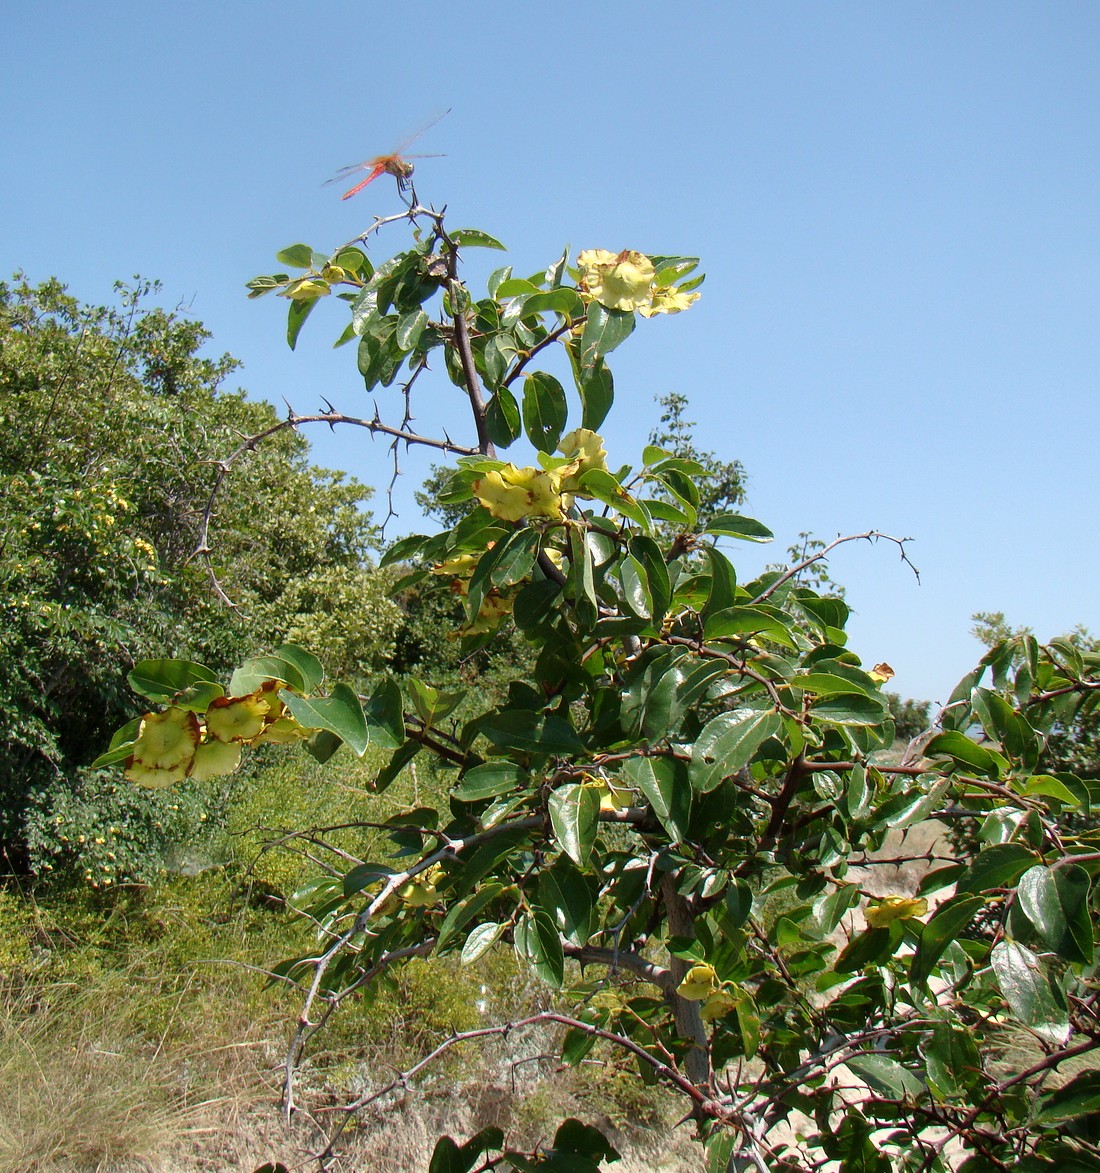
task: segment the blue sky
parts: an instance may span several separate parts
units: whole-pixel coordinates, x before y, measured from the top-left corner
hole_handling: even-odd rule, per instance
[[[997,608],[1045,638],[1082,623],[1100,631],[1096,508],[1100,283],[1100,7],[1090,3],[734,3],[384,4],[367,2],[13,3],[0,3],[9,49],[1,77],[0,271],[61,277],[82,300],[109,301],[113,281],[138,273],[164,281],[167,304],[185,303],[245,365],[240,381],[252,394],[311,411],[323,395],[347,412],[371,411],[350,350],[328,348],[342,324],[318,311],[293,355],[284,344],[283,302],[245,300],[243,282],[274,267],[273,252],[300,239],[327,251],[400,206],[388,181],[345,203],[321,183],[341,165],[386,150],[441,108],[454,107],[421,146],[446,155],[419,165],[418,194],[505,241],[517,272],[537,272],[569,245],[700,255],[709,278],[692,312],[647,324],[613,357],[619,407],[606,431],[613,464],[634,461],[659,413],[653,397],[674,390],[689,396],[701,446],[747,465],[751,513],[776,531],[776,547],[734,551],[746,578],[806,529],[825,539],[874,528],[909,538],[920,585],[889,547],[846,546],[831,563],[854,609],[853,644],[867,662],[890,661],[902,694],[941,700],[982,651],[969,634],[971,612]],[[386,452],[357,432],[313,432],[315,460],[384,485]],[[396,533],[420,528],[410,498],[427,465],[410,457]]]

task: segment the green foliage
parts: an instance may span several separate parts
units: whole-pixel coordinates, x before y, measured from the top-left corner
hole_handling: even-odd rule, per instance
[[[352,681],[373,670],[392,647],[400,616],[367,558],[378,533],[361,506],[370,490],[307,464],[305,441],[289,428],[277,429],[257,451],[245,451],[229,472],[233,508],[215,510],[208,536],[213,568],[249,619],[245,624],[216,598],[208,572],[194,559],[219,461],[246,436],[277,427],[273,409],[221,388],[236,361],[201,357],[208,336],[200,324],[146,304],[157,288],[146,282],[120,289],[120,308],[82,306],[55,280],[33,287],[19,277],[0,287],[0,649],[6,669],[0,682],[0,840],[12,863],[110,882],[148,877],[170,845],[216,816],[219,803],[197,794],[168,811],[163,803],[128,794],[81,768],[95,757],[110,729],[135,711],[117,671],[138,657],[175,653],[223,667],[240,658],[262,631],[271,644],[288,635],[325,649],[331,663]],[[356,618],[334,623],[333,614],[350,606]]]
[[[412,201],[412,246],[376,266],[296,246],[282,257],[306,272],[255,279],[253,293],[277,290],[290,301],[290,340],[319,298],[338,292],[352,317],[338,340],[358,339],[358,370],[370,392],[400,384],[404,424],[387,426],[393,443],[428,443],[454,458],[454,472],[434,486],[442,529],[401,540],[382,561],[410,568],[399,587],[459,600],[457,643],[464,656],[494,644],[526,644],[529,668],[491,696],[415,675],[374,680],[364,697],[267,670],[320,760],[340,744],[386,756],[357,822],[367,837],[353,848],[320,827],[299,836],[321,868],[292,898],[323,944],[287,958],[275,972],[308,988],[289,1066],[301,1064],[329,1011],[402,980],[412,966],[473,968],[502,946],[545,988],[540,1006],[502,1011],[503,1021],[423,1042],[427,1055],[355,1101],[361,1107],[410,1086],[454,1047],[554,1028],[563,1064],[577,1066],[597,1047],[611,1049],[648,1086],[662,1086],[694,1124],[710,1169],[946,1170],[961,1152],[973,1170],[1092,1160],[1096,1138],[1063,1126],[1092,1112],[1096,1081],[1081,1076],[1052,1096],[1051,1074],[1100,1050],[1094,971],[1100,841],[1065,820],[1100,801],[1088,778],[1045,764],[1052,736],[1091,717],[1100,698],[1100,655],[1069,638],[1041,645],[1026,633],[998,640],[954,692],[931,739],[897,759],[888,665],[865,666],[847,641],[848,605],[816,568],[833,549],[807,538],[792,563],[747,580],[738,575],[730,542],[769,540],[768,528],[727,508],[741,482],[715,478],[724,502],[709,497],[706,455],[683,447],[682,398],[670,402],[665,438],[632,463],[610,458],[598,431],[615,398],[607,359],[647,318],[688,308],[697,295],[696,259],[588,250],[526,278],[501,268],[478,297],[459,278],[459,242],[487,242]],[[265,704],[264,660],[241,674],[253,695],[211,699],[212,677],[181,663],[138,674],[143,696],[165,700],[118,737],[134,741],[128,770],[163,743],[218,738],[225,706]],[[429,1169],[596,1170],[619,1156],[596,1127],[568,1118],[532,1150],[515,1148],[496,1126],[438,1142]],[[427,392],[429,361],[466,395],[472,416],[466,443],[408,432],[409,402]],[[977,826],[973,839],[931,837],[936,866],[913,888],[886,878],[911,861],[906,840],[934,824]],[[426,759],[450,786],[394,810],[388,797]],[[1031,1055],[1007,1074],[1002,1061],[1006,1030],[1031,1040]],[[557,347],[573,381],[568,391],[546,370]],[[258,743],[278,714],[273,710],[234,740]]]

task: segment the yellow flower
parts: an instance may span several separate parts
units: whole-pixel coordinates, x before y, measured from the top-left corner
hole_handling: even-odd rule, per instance
[[[897,921],[923,916],[928,910],[927,899],[896,896],[891,895],[884,897],[866,910],[865,917],[867,924],[873,928],[884,928]]]
[[[702,1001],[719,989],[717,974],[714,968],[708,964],[700,963],[691,967],[677,988],[677,994],[688,1001]]]
[[[240,742],[226,743],[215,739],[203,743],[196,749],[189,776],[198,781],[207,781],[214,777],[228,775],[234,772],[240,765],[242,749]]]
[[[520,468],[510,463],[499,470],[492,471],[473,483],[473,491],[482,505],[495,517],[509,521],[517,521],[529,517],[543,517],[558,521],[563,520],[560,473],[556,471],[549,472],[533,467]]]
[[[708,1022],[723,1017],[737,1009],[740,999],[727,988],[719,988],[707,996],[700,1009],[700,1016]]]
[[[683,292],[671,287],[660,287],[653,292],[651,300],[649,304],[638,307],[638,312],[644,317],[648,318],[660,313],[677,313],[687,309],[701,296],[698,292]]]
[[[494,589],[487,594],[483,601],[476,617],[473,621],[457,631],[452,638],[473,635],[485,634],[495,629],[506,615],[512,612],[514,600],[513,594],[502,594]]]
[[[649,304],[655,269],[649,258],[634,250],[626,250],[616,255],[606,250],[584,250],[577,256],[581,274],[578,288],[599,303],[610,309],[624,311],[632,311]]]
[[[570,459],[572,463],[557,470],[561,479],[562,488],[571,492],[577,492],[577,483],[584,474],[593,469],[607,470],[606,455],[602,437],[590,429],[578,428],[562,437],[557,450]]]
[[[585,775],[582,785],[596,790],[600,795],[600,811],[613,812],[621,811],[629,808],[632,796],[632,792],[628,789],[616,786],[601,778],[591,775]]]
[[[267,743],[280,745],[293,743],[308,738],[310,734],[293,716],[284,716],[267,724],[259,735],[254,740],[252,744],[258,744]]]
[[[413,907],[426,907],[437,903],[439,899],[436,885],[443,874],[442,865],[434,864],[418,875],[398,888],[396,894],[405,903]]]
[[[163,713],[146,715],[142,722],[132,755],[126,765],[125,774],[127,779],[138,784],[155,788],[165,787],[183,780],[188,774],[200,737],[199,723],[194,713],[178,708],[170,708]]]
[[[249,741],[259,735],[270,712],[269,701],[258,692],[240,697],[222,697],[213,701],[206,712],[206,724],[208,733],[222,742]]]
[[[448,575],[452,577],[461,578],[469,577],[473,572],[480,558],[480,554],[461,554],[433,566],[432,573],[438,575]]]

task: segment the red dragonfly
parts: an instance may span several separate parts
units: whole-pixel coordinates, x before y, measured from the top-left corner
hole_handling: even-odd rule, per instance
[[[360,163],[342,168],[329,183],[345,182],[356,173],[366,171],[368,175],[342,195],[342,199],[347,199],[355,195],[381,175],[388,174],[394,177],[400,192],[404,193],[409,186],[415,166],[408,160],[442,156],[430,154],[406,154],[406,149],[450,112],[449,108],[439,114],[413,134],[408,137],[390,153],[378,156]]]

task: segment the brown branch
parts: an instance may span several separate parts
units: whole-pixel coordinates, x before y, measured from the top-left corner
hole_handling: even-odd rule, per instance
[[[862,533],[839,537],[819,551],[789,568],[761,593],[749,601],[749,605],[758,604],[772,594],[782,585],[818,561],[825,559],[834,549],[843,544],[859,540],[866,540],[873,543],[880,539],[895,543],[899,547],[902,561],[910,567],[919,582],[920,578],[919,572],[909,559],[904,547],[912,538],[897,538],[875,530],[871,530]]]

